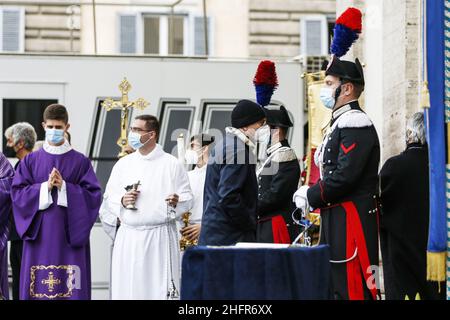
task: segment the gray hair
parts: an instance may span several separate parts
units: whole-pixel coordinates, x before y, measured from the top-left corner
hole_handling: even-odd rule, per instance
[[[423,112],[417,112],[410,117],[407,122],[406,131],[406,142],[407,144],[416,143],[425,144],[426,142],[426,137],[424,121],[424,116]]]
[[[36,141],[37,137],[34,127],[30,124],[26,122],[18,122],[20,123],[16,123],[13,127],[12,134],[12,139],[14,144],[17,144],[21,139],[24,143],[24,148],[27,150],[32,151]]]
[[[6,139],[10,139],[12,138],[12,134],[14,125],[13,125],[9,127],[5,130],[4,135]]]

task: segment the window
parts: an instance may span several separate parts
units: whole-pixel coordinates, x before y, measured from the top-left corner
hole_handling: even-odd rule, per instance
[[[160,21],[159,17],[144,17],[144,53],[159,54],[160,50],[159,51],[160,45]]]
[[[203,113],[202,117],[203,127],[203,131],[208,133],[214,136],[216,140],[222,138],[225,134],[225,128],[231,125],[231,114],[233,109],[237,102],[238,101],[222,102],[215,102],[210,101],[204,102],[202,107]]]
[[[185,54],[184,42],[185,16],[179,15],[170,16],[164,15],[160,16],[152,15],[143,15],[143,22],[144,52],[146,54],[176,54],[181,55]]]
[[[193,36],[194,42],[193,55],[206,55],[205,44],[205,29],[204,20],[203,16],[193,16],[193,26],[194,24],[193,31],[194,35]],[[207,16],[208,40],[208,51],[209,55],[212,55],[211,48],[212,50],[212,41],[213,37],[211,18]]]
[[[160,118],[161,128],[159,142],[163,147],[164,151],[168,152],[177,157],[177,138],[182,132],[186,138],[190,133],[192,126],[195,107],[191,106],[184,106],[167,104],[161,112]]]
[[[168,31],[168,37],[169,41],[168,46],[168,50],[169,54],[177,54],[181,55],[184,54],[184,30],[185,18],[181,16],[169,16],[168,21],[169,26]]]
[[[136,24],[137,18],[135,14],[123,14],[119,16],[120,36],[120,47],[119,52],[125,54],[132,54],[137,52],[137,28]]]
[[[45,132],[42,126],[43,112],[48,105],[59,102],[56,100],[49,100],[27,99],[3,99],[3,131],[12,125],[18,122],[28,122],[35,128],[38,140],[45,140]],[[6,139],[3,134],[3,151],[6,157],[15,157],[14,151],[10,148],[6,148]]]
[[[328,24],[327,19],[325,15],[313,15],[309,16],[305,16],[301,21],[300,26],[300,39],[301,37],[300,45],[301,55],[306,56],[316,56],[327,55],[329,50],[328,43],[329,32],[328,31]]]
[[[96,113],[94,119],[93,131],[91,135],[89,153],[89,157],[93,162],[97,177],[104,191],[113,167],[118,160],[117,156],[120,151],[120,148],[117,144],[117,140],[120,135],[120,129],[121,109],[113,109],[108,111],[100,105],[105,99],[98,99],[96,106]]]
[[[137,53],[161,55],[206,55],[204,33],[205,35],[204,21],[203,17],[185,14],[177,14],[171,15],[164,13],[154,13],[130,14],[127,13],[119,15],[119,52],[125,54],[133,54]],[[209,52],[211,55],[212,41],[211,18],[208,17],[208,44]]]
[[[24,20],[24,8],[18,8],[0,7],[0,51],[9,52],[23,52],[24,50],[25,27]]]

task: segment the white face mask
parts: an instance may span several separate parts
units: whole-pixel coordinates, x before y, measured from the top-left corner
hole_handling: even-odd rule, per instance
[[[187,164],[189,164],[194,165],[198,163],[199,157],[198,153],[195,151],[191,149],[187,150],[186,149],[185,156],[185,160]]]
[[[255,137],[256,140],[260,143],[265,143],[269,141],[270,137],[270,128],[268,125],[264,125],[256,130]]]

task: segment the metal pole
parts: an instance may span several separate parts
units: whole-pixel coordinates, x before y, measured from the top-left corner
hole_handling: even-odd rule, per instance
[[[172,54],[170,53],[173,52],[173,42],[174,38],[173,31],[173,26],[174,20],[173,22],[174,14],[174,6],[176,5],[172,5],[171,8],[171,10],[169,18],[169,26],[168,43],[168,54]]]
[[[205,53],[205,54],[208,58],[209,55],[208,38],[208,28],[207,13],[206,4],[206,0],[203,0],[203,6],[204,32]]]
[[[96,56],[97,54],[97,38],[96,21],[96,4],[95,0],[92,0],[93,12],[93,24],[94,42],[94,52]]]

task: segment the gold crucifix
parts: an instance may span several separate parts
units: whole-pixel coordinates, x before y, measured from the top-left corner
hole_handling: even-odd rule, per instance
[[[53,292],[54,288],[54,286],[59,284],[61,283],[60,279],[56,278],[54,278],[53,272],[49,272],[48,277],[48,279],[42,280],[41,283],[48,286],[48,290],[49,292]]]
[[[117,141],[117,145],[122,149],[118,155],[119,159],[120,158],[126,155],[125,149],[128,144],[127,135],[129,114],[131,108],[136,108],[142,110],[146,108],[150,104],[145,99],[139,98],[134,101],[129,101],[128,96],[129,91],[131,91],[132,86],[125,77],[118,87],[121,92],[121,100],[119,101],[109,98],[104,100],[101,105],[108,111],[109,111],[115,108],[121,108],[121,127],[120,136]]]

